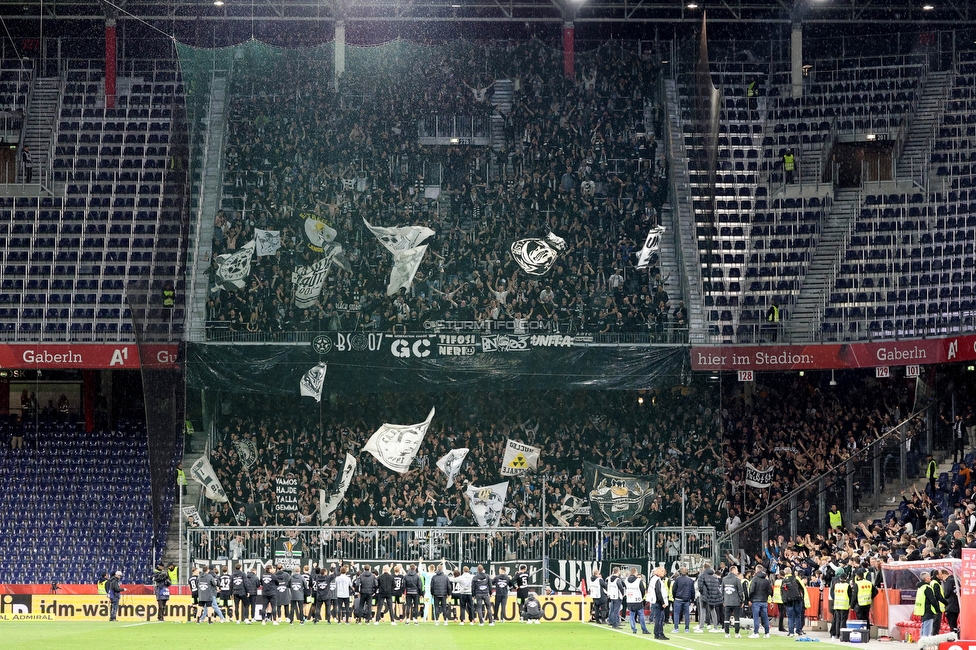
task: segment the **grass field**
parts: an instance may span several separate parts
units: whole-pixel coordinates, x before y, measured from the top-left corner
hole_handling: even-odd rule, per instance
[[[481,650],[532,648],[567,650],[611,647],[618,649],[658,647],[664,650],[716,650],[720,648],[783,650],[797,645],[793,639],[775,635],[769,639],[726,639],[720,634],[669,634],[670,641],[655,641],[652,636],[632,635],[629,629],[618,631],[596,625],[572,623],[555,623],[536,625],[505,623],[493,627],[437,626],[427,623],[416,626],[328,626],[324,624],[299,626],[248,626],[232,624],[122,623],[92,622],[5,622],[0,628],[0,649],[67,648],[89,650],[104,648],[149,650],[157,648],[205,648],[209,650],[251,650],[262,647],[277,648],[293,647],[310,648],[338,646],[357,649],[408,650]]]

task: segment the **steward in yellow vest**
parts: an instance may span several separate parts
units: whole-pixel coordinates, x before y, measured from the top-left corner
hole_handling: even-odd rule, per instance
[[[846,626],[848,616],[851,604],[850,593],[850,583],[847,581],[844,568],[838,569],[830,586],[829,597],[833,614],[830,629],[831,639],[840,639],[840,630]]]
[[[843,523],[842,514],[838,510],[836,505],[832,505],[830,511],[828,512],[829,526],[832,529],[838,529],[842,528]]]

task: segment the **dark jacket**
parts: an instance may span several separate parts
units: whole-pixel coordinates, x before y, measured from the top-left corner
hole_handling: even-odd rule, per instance
[[[514,582],[511,576],[507,574],[501,575],[501,574],[494,577],[492,581],[495,593],[500,596],[507,596],[509,592],[514,586]]]
[[[408,570],[404,578],[404,586],[407,595],[420,595],[423,590],[422,580],[415,570]]]
[[[710,566],[700,574],[698,580],[698,590],[703,600],[710,605],[718,605],[723,603],[723,597],[721,583]]]
[[[113,600],[117,600],[120,596],[120,595],[124,590],[121,586],[120,581],[118,577],[112,576],[106,584],[106,594]]]
[[[370,596],[376,593],[377,585],[377,578],[371,571],[363,571],[359,576],[359,593],[364,596]]]
[[[950,574],[942,586],[943,588],[943,593],[946,603],[946,612],[960,612],[960,608],[958,596],[958,592],[956,588],[956,582],[954,576]]]
[[[695,592],[694,580],[690,577],[686,575],[679,575],[674,581],[672,588],[673,599],[676,601],[690,601],[694,600]]]
[[[200,603],[208,603],[216,600],[217,596],[217,580],[216,576],[209,572],[202,572],[198,579],[198,598]]]
[[[744,597],[742,581],[740,577],[731,573],[722,580],[723,598],[723,604],[727,607],[737,607],[743,604]]]
[[[393,576],[387,572],[382,572],[377,580],[378,587],[377,594],[384,597],[388,596],[392,596],[394,583]]]
[[[305,581],[302,575],[296,571],[291,577],[289,582],[290,592],[290,601],[303,601],[305,597]]]
[[[251,570],[245,576],[245,591],[248,596],[256,596],[260,584],[260,580],[255,571]]]
[[[439,568],[436,573],[431,578],[431,595],[435,597],[445,597],[451,594],[451,584],[446,574]]]
[[[487,575],[483,571],[479,571],[472,579],[472,583],[471,588],[473,596],[490,596],[491,590],[490,581]]]
[[[243,571],[239,570],[235,570],[231,577],[231,583],[232,595],[242,597],[247,595],[247,591],[245,581],[246,577]]]
[[[749,601],[758,603],[767,602],[772,592],[772,587],[764,572],[760,571],[753,578],[750,583],[748,598]]]
[[[277,581],[274,573],[268,572],[264,572],[261,577],[262,596],[266,598],[273,598],[276,592]]]

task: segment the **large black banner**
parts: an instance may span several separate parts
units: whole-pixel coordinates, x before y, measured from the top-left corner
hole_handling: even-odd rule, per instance
[[[254,344],[228,343],[188,344],[186,361],[187,381],[190,387],[239,393],[298,394],[301,376],[320,361],[328,364],[324,393],[360,393],[396,391],[475,390],[615,389],[626,390],[650,389],[663,383],[674,385],[690,367],[687,347],[662,345],[602,346],[568,336],[548,334],[431,334],[397,335],[386,333],[329,333],[319,336],[310,344]]]
[[[657,482],[656,477],[633,475],[624,473],[592,463],[583,461],[584,477],[588,491],[590,506],[590,513],[597,526],[608,526],[629,525],[637,518],[646,515],[654,498],[654,487]]]

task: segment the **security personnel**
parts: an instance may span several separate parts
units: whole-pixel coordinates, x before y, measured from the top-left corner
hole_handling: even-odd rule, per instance
[[[796,167],[796,161],[792,149],[788,149],[783,158],[785,177],[785,182],[791,185],[794,181],[794,174]]]
[[[187,485],[185,473],[182,466],[182,463],[178,463],[176,467],[177,481],[177,485],[181,492],[184,497],[187,493]],[[175,580],[173,584],[176,584]]]
[[[840,513],[836,504],[834,504],[828,513],[829,527],[833,530],[837,530],[841,529],[843,524],[842,513]]]
[[[872,581],[868,580],[864,568],[858,570],[855,582],[857,603],[855,610],[858,619],[865,622],[867,625],[868,638],[870,638],[870,625],[868,622],[872,603],[874,598],[878,592]]]
[[[773,589],[771,598],[771,602],[777,605],[778,619],[778,632],[784,632],[784,619],[785,609],[782,594],[782,587],[783,581],[782,572],[778,572],[773,582]]]
[[[611,575],[607,582],[607,595],[609,606],[608,622],[611,627],[615,629],[620,629],[622,600],[623,600],[625,589],[623,582],[619,575],[619,567],[616,566],[612,568]]]
[[[767,311],[765,317],[767,325],[766,326],[768,333],[774,343],[778,338],[778,332],[780,325],[781,314],[778,305],[774,300]]]
[[[106,586],[108,579],[108,573],[103,572],[100,576],[97,582],[97,594],[102,596],[107,595]]]
[[[178,570],[175,564],[171,562],[167,567],[168,577],[170,581],[171,585],[178,585]]]
[[[592,620],[597,623],[605,623],[607,618],[607,605],[606,582],[602,577],[599,569],[594,569],[593,573],[587,581],[587,590],[592,600],[591,613]],[[670,601],[670,590],[669,592],[669,603]]]
[[[938,466],[932,455],[930,453],[927,457],[926,474],[926,478],[928,479],[930,496],[935,497],[936,483],[938,476]]]
[[[757,81],[754,77],[749,84],[747,90],[747,98],[753,98],[757,96],[758,89],[757,86]]]
[[[921,581],[917,590],[915,604],[913,613],[921,618],[922,622],[920,633],[920,638],[932,636],[934,631],[936,620],[941,620],[942,614],[937,596],[933,589],[929,572],[922,572],[920,575]]]
[[[176,294],[171,281],[167,281],[163,288],[161,293],[162,299],[162,306],[166,309],[173,309],[175,306],[175,302]]]
[[[830,587],[829,597],[833,614],[830,630],[831,639],[838,639],[840,636],[840,630],[845,627],[851,605],[850,590],[850,585],[846,578],[844,568],[839,568],[836,573]]]

